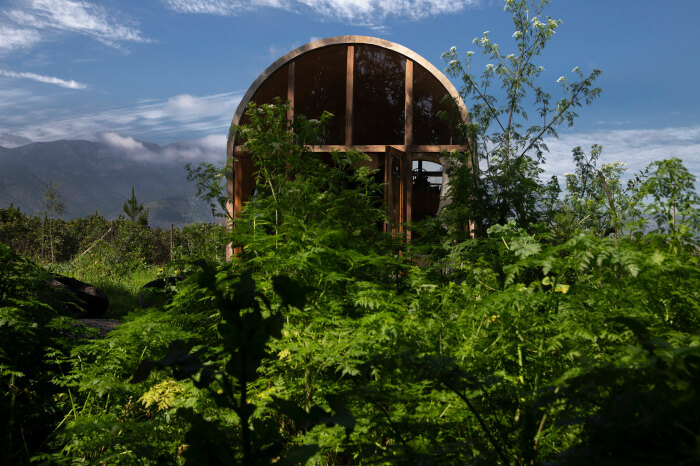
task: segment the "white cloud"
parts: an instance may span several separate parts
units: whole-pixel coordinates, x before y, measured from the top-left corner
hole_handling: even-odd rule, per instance
[[[36,44],[42,40],[41,34],[35,29],[22,28],[0,23],[0,52],[9,52],[18,49],[23,49],[28,48]]]
[[[170,144],[163,147],[144,143],[129,136],[123,136],[114,132],[106,132],[99,135],[99,140],[120,152],[123,156],[133,160],[156,162],[179,162],[177,163],[208,161],[215,162],[223,162],[226,157],[226,135],[211,135],[201,138],[188,140]]]
[[[0,37],[4,36],[4,30],[20,32],[12,35],[12,39],[0,39],[0,48],[3,48],[3,40],[8,50],[31,46],[42,40],[48,40],[52,38],[51,32],[70,32],[89,36],[113,47],[118,47],[123,42],[150,42],[138,29],[118,22],[119,13],[85,1],[59,0],[25,0],[20,3],[20,7],[4,11],[4,18],[0,24]]]
[[[8,148],[12,148],[21,146],[32,143],[30,139],[8,133],[0,134],[0,147]]]
[[[71,89],[85,89],[87,85],[71,80],[65,80],[60,78],[36,74],[37,73],[25,72],[17,72],[6,70],[0,68],[0,75],[13,78],[23,79],[27,79],[39,82],[58,85],[59,86]]]
[[[116,133],[112,132],[107,132],[99,134],[99,136],[102,141],[103,142],[115,148],[116,148],[128,151],[132,151],[145,150],[145,146],[142,142],[138,141],[131,137],[124,137]]]
[[[286,8],[287,1],[275,0],[177,0],[165,0],[165,2],[173,11],[184,13],[193,13],[223,15],[235,15],[246,11],[250,11],[262,7]]]
[[[7,132],[29,138],[35,141],[49,141],[61,139],[98,139],[126,149],[131,145],[132,150],[138,149],[136,142],[124,138],[118,134],[128,134],[143,140],[157,142],[170,142],[182,139],[184,134],[188,137],[202,137],[212,135],[226,137],[231,120],[243,94],[242,92],[233,92],[203,96],[194,96],[185,94],[158,101],[152,100],[142,102],[130,107],[116,108],[85,114],[74,114],[64,109],[52,111],[45,106],[38,112],[23,112],[12,119],[8,119],[16,109],[9,94],[5,100],[0,89],[0,133]]]
[[[201,161],[205,160],[215,162],[215,161],[222,162],[226,160],[226,150],[227,136],[223,134],[205,136],[202,138],[184,141],[168,145],[161,149],[161,153],[164,160]]]
[[[179,117],[200,116],[207,116],[214,115],[220,112],[220,103],[217,96],[201,97],[197,97],[187,94],[182,94],[171,98],[164,104],[164,110]]]
[[[598,164],[617,161],[626,162],[628,166],[627,174],[631,175],[645,169],[651,162],[675,157],[680,158],[692,173],[700,179],[700,126],[688,126],[651,129],[600,130],[588,133],[572,133],[560,135],[560,140],[547,140],[550,152],[547,157],[546,176],[556,175],[560,177],[567,172],[573,172],[575,168],[571,156],[571,150],[578,145],[588,154],[593,143],[603,145],[603,151]]]
[[[285,9],[302,13],[307,9],[324,19],[359,25],[378,26],[389,17],[402,18],[416,20],[428,17],[459,12],[469,7],[478,5],[482,0],[287,0],[255,0],[251,1],[235,0],[164,0],[167,6],[175,11],[185,13],[201,13],[221,15],[235,15],[265,7]]]

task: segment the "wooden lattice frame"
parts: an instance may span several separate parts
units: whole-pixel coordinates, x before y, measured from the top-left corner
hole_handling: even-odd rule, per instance
[[[345,151],[352,148],[370,154],[384,154],[384,164],[389,167],[391,157],[401,157],[401,194],[400,223],[411,221],[410,198],[411,200],[410,182],[403,179],[410,176],[410,165],[414,159],[423,159],[439,163],[439,154],[444,151],[466,151],[468,146],[456,145],[414,145],[412,140],[413,134],[413,66],[416,62],[433,75],[442,85],[457,105],[462,122],[469,122],[469,116],[465,105],[456,89],[443,73],[423,57],[402,45],[374,37],[350,35],[322,39],[308,43],[282,56],[268,67],[252,84],[242,99],[232,119],[232,127],[237,126],[243,117],[246,107],[256,92],[273,73],[288,64],[288,78],[287,99],[290,104],[287,117],[290,121],[294,119],[295,60],[302,55],[326,47],[347,44],[345,130],[345,145],[321,145],[310,148],[315,152]],[[405,112],[404,145],[353,145],[353,133],[354,45],[371,45],[390,50],[404,56],[406,60],[405,74]],[[241,210],[245,201],[245,193],[251,180],[246,179],[246,175],[253,172],[250,159],[240,146],[236,146],[235,133],[230,132],[227,144],[227,160],[233,164],[234,177],[227,182],[228,209],[234,216]],[[401,226],[393,227],[388,224],[384,229],[404,233]],[[228,249],[226,255],[231,256],[232,251]],[[405,233],[410,239],[410,232]]]

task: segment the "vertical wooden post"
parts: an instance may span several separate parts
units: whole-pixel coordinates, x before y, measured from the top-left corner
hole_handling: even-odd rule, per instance
[[[294,120],[294,108],[295,100],[294,102],[295,84],[295,61],[290,61],[288,69],[288,79],[287,96],[287,100],[289,105],[287,111],[287,119],[291,126]]]
[[[243,167],[240,159],[242,156],[242,154],[235,154],[236,158],[234,164],[234,205],[233,207],[234,217],[237,217],[242,208],[243,200]]]
[[[406,198],[405,203],[405,217],[404,222],[409,224],[412,220],[412,167],[413,157],[412,153],[409,152],[405,154],[405,170],[404,175],[406,188],[405,193]],[[410,229],[406,228],[406,241],[411,241],[412,234]]]
[[[414,64],[412,60],[406,59],[405,82],[405,127],[404,144],[408,146],[413,145],[413,64]]]
[[[413,144],[413,92],[414,70],[414,61],[406,59],[405,82],[405,114],[404,143],[407,147],[407,151],[402,158],[402,165],[401,178],[403,181],[402,194],[404,198],[401,205],[405,208],[402,223],[409,223],[412,218],[412,166],[413,156],[408,147]],[[406,241],[411,241],[411,231],[404,227]]]
[[[354,46],[350,45],[347,47],[346,82],[346,100],[345,123],[345,146],[350,147],[353,143],[353,136],[352,132],[353,126],[353,104],[354,82]]]
[[[388,220],[385,224],[384,229],[385,232],[390,232],[392,227],[393,219],[393,192],[392,187],[391,164],[391,156],[389,152],[391,149],[388,145],[385,152],[384,194],[385,204],[388,210],[387,215]]]
[[[399,207],[398,226],[397,231],[400,235],[404,232],[405,212],[405,191],[406,187],[405,178],[405,153],[400,153],[399,164]]]

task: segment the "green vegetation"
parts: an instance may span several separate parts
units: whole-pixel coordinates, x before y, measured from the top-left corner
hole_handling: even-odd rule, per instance
[[[132,190],[131,197],[124,201],[123,208],[124,212],[130,220],[139,222],[147,224],[148,214],[148,208],[144,208],[143,204],[138,202],[135,196],[134,186],[132,186]]]
[[[369,169],[358,168],[361,153],[333,153],[328,164],[306,146],[317,140],[329,118],[288,122],[285,103],[249,107],[249,125],[235,129],[258,166],[256,192],[228,233],[214,226],[192,225],[173,232],[172,262],[168,233],[128,220],[107,221],[98,215],[55,224],[57,270],[123,294],[117,312],[123,323],[106,337],[89,339],[56,312],[60,299],[41,287],[48,273],[21,255],[46,264],[40,244],[41,221],[12,208],[0,210],[0,281],[0,412],[8,413],[0,434],[0,451],[7,462],[18,464],[367,464],[694,464],[700,462],[700,274],[698,201],[692,176],[678,159],[661,160],[625,185],[622,164],[596,165],[601,148],[594,146],[588,157],[580,148],[573,149],[575,172],[567,177],[565,189],[536,180],[540,161],[507,148],[500,151],[484,185],[464,194],[476,174],[464,163],[485,154],[453,154],[452,204],[442,217],[411,226],[422,234],[409,245],[377,228],[385,218],[380,186]],[[139,310],[134,293],[150,277],[186,275],[171,291],[164,306]],[[188,172],[214,212],[224,212],[221,185],[226,170],[205,164]],[[556,22],[535,26],[531,39],[543,42]],[[542,141],[505,135],[509,148]],[[221,260],[227,242],[242,251],[229,262]],[[527,3],[506,2],[518,23]],[[526,202],[508,192],[514,179]],[[471,124],[463,135],[478,137]],[[475,239],[466,226],[475,221]]]

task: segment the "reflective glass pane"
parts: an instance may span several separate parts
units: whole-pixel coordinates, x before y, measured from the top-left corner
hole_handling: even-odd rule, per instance
[[[289,73],[287,63],[269,76],[262,84],[250,99],[258,105],[274,103],[275,97],[279,97],[285,102],[287,99],[288,73]],[[240,124],[248,124],[248,117],[244,114]]]
[[[459,120],[459,114],[454,103],[445,99],[448,94],[445,88],[434,75],[418,64],[414,64],[413,103],[413,143],[418,145],[439,144],[457,144],[456,137],[452,129]],[[441,117],[437,116],[441,111],[446,113]]]
[[[325,109],[334,115],[327,128],[324,144],[345,144],[345,114],[347,50],[346,45],[321,48],[305,54],[296,59],[295,72],[295,88],[294,107],[295,115],[303,115],[310,119],[318,119]]]
[[[353,144],[357,145],[378,144],[404,144],[405,77],[405,58],[395,52],[377,47],[366,45],[355,45],[353,107]]]
[[[442,181],[442,167],[438,164],[426,161],[416,160],[413,164],[412,208],[412,221],[416,222],[428,217],[436,216],[439,206]]]

